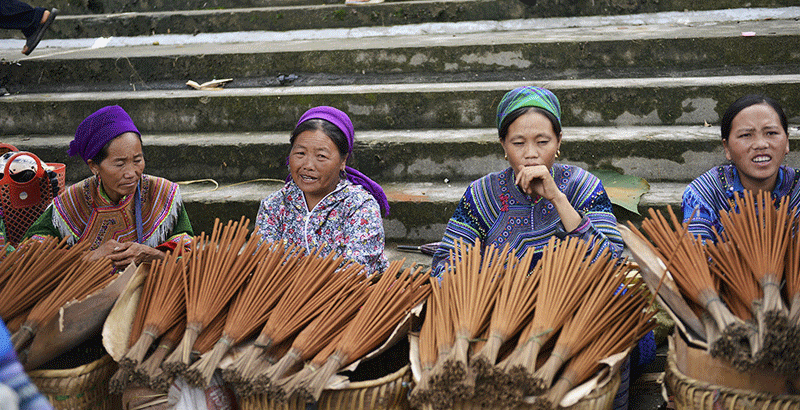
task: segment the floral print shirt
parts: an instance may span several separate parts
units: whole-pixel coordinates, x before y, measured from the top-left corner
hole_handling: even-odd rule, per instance
[[[323,255],[333,252],[337,255],[366,266],[368,274],[383,272],[388,266],[388,261],[384,253],[385,237],[379,206],[376,200],[363,188],[346,180],[341,180],[333,191],[321,200],[310,212],[303,193],[293,181],[289,181],[284,187],[262,200],[256,219],[256,233],[262,236],[262,242],[284,240],[289,244],[294,244],[304,247],[308,253],[321,246]]]

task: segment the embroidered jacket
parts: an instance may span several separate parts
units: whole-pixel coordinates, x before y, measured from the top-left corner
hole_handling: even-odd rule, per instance
[[[722,234],[723,228],[720,222],[720,210],[731,211],[731,205],[729,201],[733,200],[735,195],[744,191],[735,166],[731,165],[723,165],[713,168],[691,182],[684,192],[682,200],[682,208],[685,222],[689,221],[689,232],[704,239],[715,239],[714,230]],[[781,166],[778,171],[775,187],[772,192],[772,198],[777,201],[788,195],[790,209],[800,205],[800,170],[784,166]],[[696,208],[695,218],[691,217]]]
[[[70,245],[80,242],[92,241],[91,250],[96,249],[111,238],[120,242],[137,241],[136,204],[137,194],[131,194],[124,197],[116,204],[112,203],[98,182],[98,178],[93,176],[71,186],[55,199],[42,215],[26,232],[25,237],[37,238],[47,236],[66,238]],[[140,243],[162,250],[174,249],[183,238],[187,247],[193,233],[192,228],[182,202],[178,185],[161,178],[143,174],[137,188],[140,205],[142,234]]]
[[[337,255],[366,266],[368,273],[382,272],[388,267],[388,261],[384,253],[385,236],[378,202],[363,188],[346,180],[341,180],[333,191],[321,200],[312,210],[308,210],[304,195],[298,186],[291,180],[284,187],[262,200],[256,219],[256,233],[262,236],[262,242],[284,240],[288,243],[302,246],[308,253],[321,246],[323,255],[333,252]]]
[[[616,219],[612,212],[612,205],[599,179],[590,173],[578,167],[561,164],[553,164],[552,173],[559,190],[565,193],[570,203],[582,217],[579,227],[570,232],[565,232],[558,213],[552,203],[540,197],[533,198],[520,191],[516,185],[512,168],[485,176],[471,183],[448,223],[442,240],[433,258],[433,275],[439,276],[444,269],[449,252],[458,238],[469,244],[474,244],[478,238],[485,247],[492,243],[500,249],[508,243],[518,257],[522,257],[530,246],[537,250],[533,263],[540,259],[542,249],[553,234],[563,238],[567,235],[582,238],[593,243],[593,247],[609,248],[616,257],[623,250],[623,242],[616,228]]]

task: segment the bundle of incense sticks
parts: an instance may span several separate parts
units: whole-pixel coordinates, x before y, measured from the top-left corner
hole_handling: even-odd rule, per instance
[[[701,241],[688,234],[688,224],[680,224],[670,208],[671,226],[659,212],[650,211],[650,218],[643,221],[642,226],[652,244],[653,249],[665,262],[681,293],[697,310],[706,330],[705,338],[712,356],[723,358],[740,371],[745,371],[755,367],[773,369],[788,375],[797,374],[800,369],[800,350],[796,346],[798,312],[792,314],[787,306],[791,307],[799,288],[798,276],[800,249],[797,238],[798,228],[797,209],[790,209],[788,196],[775,201],[769,192],[745,191],[730,201],[729,210],[720,211],[721,232],[716,232],[713,240]],[[646,239],[644,235],[636,231],[641,238]],[[782,288],[785,277],[785,292]]]
[[[189,258],[188,267],[184,272],[184,288],[186,307],[187,324],[183,339],[176,349],[163,363],[164,370],[172,374],[181,374],[190,364],[193,345],[206,325],[221,312],[241,286],[248,278],[258,260],[253,256],[258,248],[259,238],[255,236],[247,240],[249,220],[242,217],[239,222],[229,221],[224,228],[216,218],[211,236],[203,233],[192,241],[190,250],[185,256]]]
[[[515,406],[528,396],[540,397],[537,402],[544,406],[556,406],[565,393],[564,384],[575,386],[592,377],[600,368],[599,360],[629,349],[654,326],[652,297],[642,281],[633,274],[634,266],[611,256],[609,251],[597,252],[585,241],[573,238],[562,240],[553,237],[542,250],[542,259],[532,268],[533,251],[528,251],[521,260],[506,250],[500,254],[488,247],[482,254],[480,246],[465,246],[459,243],[441,280],[441,287],[434,279],[425,319],[419,334],[419,348],[422,377],[409,396],[412,404],[416,408],[446,409],[461,401],[468,401],[486,406]],[[457,366],[444,367],[457,341],[455,335],[459,327],[456,310],[465,307],[472,309],[474,317],[471,337],[489,337],[485,343],[469,340],[474,352],[468,363],[470,369],[478,369],[474,391],[458,388],[464,378]],[[494,295],[491,300],[477,298],[483,306],[462,304],[458,292],[449,292],[460,273],[465,276],[474,276],[464,282],[480,288],[470,295],[485,293]],[[539,354],[549,338],[553,345],[541,367],[536,368]],[[516,348],[502,347],[517,338]],[[482,282],[486,273],[493,276],[494,280]],[[483,317],[484,312],[491,309],[491,319]],[[465,261],[458,264],[455,254]]]
[[[387,270],[373,286],[366,300],[341,333],[337,336],[329,349],[323,349],[312,361],[316,363],[324,363],[315,372],[300,379],[289,392],[299,394],[302,399],[317,401],[331,376],[344,367],[358,360],[377,347],[389,337],[391,333],[412,308],[422,302],[430,294],[429,280],[430,272],[421,272],[421,268],[414,269],[408,268],[398,275],[405,260],[392,262]]]
[[[16,318],[27,312],[38,302],[49,294],[59,285],[71,266],[78,262],[89,247],[90,243],[80,243],[68,249],[66,239],[60,241],[56,238],[49,237],[41,241],[28,240],[22,243],[17,249],[0,262],[0,298],[3,302],[0,306],[0,317],[9,324]]]
[[[186,377],[189,384],[198,387],[203,387],[209,384],[214,372],[222,358],[229,350],[249,337],[266,322],[272,309],[280,296],[289,284],[289,273],[297,260],[294,246],[285,247],[284,242],[277,242],[270,244],[263,244],[254,257],[262,261],[257,264],[254,273],[232,302],[221,337],[214,346],[213,353],[196,362],[187,370]]]
[[[109,259],[103,258],[92,262],[80,259],[67,268],[62,280],[48,295],[36,302],[28,314],[20,329],[11,336],[11,340],[16,351],[20,351],[35,335],[39,326],[47,322],[57,315],[60,308],[68,302],[75,300],[81,300],[97,291],[102,289],[119,275],[110,273],[114,270]]]

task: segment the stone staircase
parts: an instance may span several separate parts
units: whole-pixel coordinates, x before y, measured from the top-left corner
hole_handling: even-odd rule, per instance
[[[562,102],[564,130],[561,161],[591,169],[609,169],[647,179],[651,190],[642,197],[639,209],[677,207],[684,187],[691,179],[724,160],[717,125],[726,106],[744,93],[763,92],[781,101],[790,119],[792,144],[800,140],[800,9],[793,1],[753,0],[746,9],[732,1],[692,2],[681,0],[543,0],[530,7],[516,0],[428,0],[349,6],[324,0],[92,1],[56,0],[51,4],[65,11],[32,56],[22,58],[19,32],[3,31],[0,46],[0,85],[11,94],[0,98],[0,140],[34,152],[47,161],[67,163],[67,179],[72,183],[88,175],[87,167],[64,153],[78,123],[92,111],[109,104],[123,105],[143,133],[148,173],[179,181],[213,180],[220,185],[200,181],[183,186],[184,199],[196,230],[209,230],[214,219],[254,218],[260,200],[279,187],[284,175],[289,133],[302,112],[315,105],[333,105],[349,113],[357,129],[353,165],[383,185],[393,210],[385,222],[388,243],[419,243],[441,239],[445,224],[469,181],[506,167],[495,129],[495,108],[503,94],[516,86],[534,84],[552,89]],[[187,88],[186,80],[203,81],[234,78],[223,90],[200,91]],[[620,220],[640,221],[641,217],[620,207],[614,209]],[[787,164],[800,167],[800,157],[793,151],[787,158]]]

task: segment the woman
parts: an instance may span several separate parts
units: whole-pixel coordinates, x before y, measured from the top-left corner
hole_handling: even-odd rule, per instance
[[[763,95],[746,95],[733,103],[723,115],[721,123],[721,136],[725,155],[730,164],[717,166],[694,180],[686,189],[683,195],[682,206],[685,222],[689,222],[689,232],[704,239],[715,239],[714,230],[721,233],[723,228],[720,222],[720,210],[730,211],[730,202],[735,195],[746,190],[771,192],[774,200],[789,196],[789,207],[800,206],[800,170],[782,165],[789,148],[787,117],[779,103],[771,98]]]
[[[26,232],[25,237],[37,238],[47,236],[67,238],[68,244],[91,241],[89,259],[109,258],[117,268],[126,268],[132,261],[136,264],[162,258],[165,251],[174,249],[182,242],[187,243],[194,234],[177,185],[164,179],[143,174],[145,164],[140,133],[127,113],[120,106],[107,106],[90,115],[78,126],[74,140],[70,142],[69,156],[79,155],[86,163],[94,175],[70,187],[55,199],[42,215]]]
[[[499,249],[508,243],[519,258],[532,246],[541,251],[551,236],[575,236],[591,241],[594,247],[607,248],[615,255],[619,255],[623,247],[621,236],[615,227],[616,223],[611,203],[599,179],[579,167],[555,163],[561,143],[561,110],[558,100],[548,89],[529,86],[515,89],[505,95],[497,108],[497,120],[500,142],[510,166],[503,171],[485,176],[471,183],[458,205],[446,228],[445,234],[433,259],[434,275],[440,275],[444,269],[448,254],[458,238],[471,245],[478,238],[483,245],[495,244]],[[540,251],[533,262],[540,258]]]
[[[381,216],[382,212],[388,214],[388,202],[380,186],[356,170],[345,165],[352,153],[354,133],[353,123],[345,113],[333,107],[321,106],[310,109],[302,115],[290,137],[290,151],[288,161],[289,174],[285,186],[262,201],[256,220],[257,234],[261,235],[263,241],[273,241],[282,240],[302,246],[309,252],[320,247],[325,255],[331,252],[366,266],[368,274],[382,272],[389,265],[384,252],[384,233]]]

